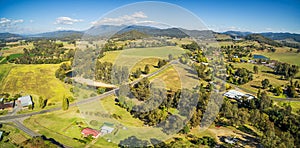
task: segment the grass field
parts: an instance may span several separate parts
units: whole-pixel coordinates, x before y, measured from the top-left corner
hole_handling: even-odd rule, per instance
[[[300,102],[288,101],[278,101],[278,105],[283,106],[284,103],[289,104],[291,105],[293,113],[294,112],[298,112],[296,111],[300,110]]]
[[[72,96],[69,90],[71,86],[65,84],[55,77],[55,72],[58,68],[60,64],[44,64],[40,65],[14,65],[6,77],[1,84],[1,92],[6,92],[12,95],[19,93],[23,95],[32,95],[35,102],[36,103],[39,96],[48,99],[48,102],[58,102],[60,103],[63,96]]]
[[[166,88],[167,89],[177,90],[181,88],[180,76],[179,75],[176,70],[172,67],[170,67],[166,69],[157,75],[153,77],[150,78],[151,81],[155,79],[159,79],[159,80],[163,81]]]
[[[149,64],[150,66],[150,72],[154,72],[158,68],[153,67],[157,65],[159,59],[168,59],[168,54],[172,54],[174,58],[175,58],[184,53],[184,50],[177,46],[164,46],[166,47],[162,47],[142,48],[132,48],[119,51],[113,51],[105,52],[105,56],[100,59],[101,62],[110,62],[118,65],[130,67],[128,68],[132,70],[130,71],[134,71],[138,68],[142,68],[140,69],[144,70],[144,65]]]
[[[73,107],[66,111],[62,111],[62,110],[48,114],[44,114],[35,116],[33,116],[25,120],[24,119],[24,124],[29,128],[34,130],[34,131],[44,135],[49,138],[53,138],[57,141],[66,145],[74,147],[81,147],[84,145],[83,144],[73,139],[73,138],[77,138],[81,139],[81,129],[82,127],[86,127],[85,121],[80,117],[80,113],[76,112],[77,108]]]
[[[0,83],[2,86],[3,82],[3,81],[6,77],[12,68],[13,66],[10,64],[1,64],[0,67]]]
[[[146,58],[139,61],[139,62],[135,64],[131,71],[133,72],[137,70],[136,69],[140,68],[143,72],[146,64],[147,65],[148,64],[150,68],[150,72],[148,73],[151,73],[159,69],[159,68],[156,67],[159,60],[159,58]]]
[[[100,59],[100,61],[115,62],[121,62],[119,61],[124,59],[122,58],[127,58],[128,61],[131,58],[139,59],[146,58],[168,58],[168,55],[171,54],[174,56],[172,57],[176,57],[184,53],[184,50],[177,46],[163,46],[165,47],[160,47],[142,48],[133,48],[122,50],[116,51],[112,51],[106,52],[104,57]]]
[[[196,73],[194,73],[194,71],[187,67],[184,67],[180,64],[175,64],[170,67],[167,68],[158,74],[150,78],[151,81],[157,79],[163,82],[166,88],[169,89],[175,90],[185,88],[189,89],[193,88],[201,82],[203,82],[205,85],[205,81],[201,79],[202,80],[199,80]]]
[[[291,64],[292,64],[300,66],[300,53],[290,52],[274,52],[276,53],[268,52],[259,52],[257,53],[265,56],[271,59],[272,60],[277,60],[281,62],[285,62]]]
[[[6,50],[2,50],[1,52],[3,53],[3,56],[7,56],[13,54],[18,54],[23,53],[23,50],[24,48],[31,49],[33,48],[33,44],[31,43],[27,44],[29,45],[19,45],[14,47],[10,47],[10,48]]]

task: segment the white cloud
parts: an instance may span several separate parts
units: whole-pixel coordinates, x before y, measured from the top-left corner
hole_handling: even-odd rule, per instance
[[[223,24],[219,25],[210,25],[206,26],[208,27],[208,29],[218,32],[233,31],[239,31],[246,32],[250,30],[248,28],[244,28],[235,26],[227,26]]]
[[[0,18],[0,32],[17,32],[23,29],[21,28],[20,28],[19,24],[23,23],[25,21],[22,19],[17,19],[17,20],[6,18]]]
[[[25,21],[23,19],[13,20],[14,19],[1,18],[0,21],[0,26],[3,27],[10,27],[15,25],[19,23],[23,23]]]
[[[148,17],[149,16],[147,16],[141,11],[137,12],[136,12],[130,15],[124,15],[119,17],[113,18],[104,18],[98,21],[92,22],[90,23],[93,25],[102,25],[106,24],[110,25],[114,25],[131,24],[136,24],[142,21],[140,20],[143,19],[144,19]]]
[[[81,19],[75,19],[68,17],[58,17],[54,23],[54,24],[63,25],[73,25],[74,23],[83,22],[83,20]]]
[[[56,30],[76,30],[74,28],[70,27],[56,27]]]

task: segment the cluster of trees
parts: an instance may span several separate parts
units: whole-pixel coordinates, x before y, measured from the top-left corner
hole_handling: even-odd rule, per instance
[[[293,80],[292,82],[291,80],[289,85],[287,85],[286,90],[286,94],[290,97],[295,98],[299,96],[297,90],[296,92],[296,88],[297,88],[299,92],[300,86],[300,85],[298,81],[295,81],[293,84]]]
[[[226,65],[226,70],[227,68],[226,72],[228,76],[227,75],[227,79],[226,77],[228,83],[230,83],[238,85],[244,84],[252,80],[253,80],[253,76],[251,71],[250,71],[245,68],[239,68],[235,69],[233,65],[229,64],[230,65]]]
[[[298,97],[298,93],[297,90],[299,90],[300,86],[299,82],[297,81],[293,82],[292,79],[289,84],[280,86],[275,86],[275,87],[271,85],[270,81],[267,79],[265,79],[261,81],[262,87],[264,89],[269,88],[269,91],[274,93],[274,95],[279,96],[283,94],[285,94],[289,97],[295,98]]]
[[[111,83],[111,79],[113,64],[109,62],[101,62],[98,60],[96,61],[95,74],[95,80],[102,81],[102,82]]]
[[[72,83],[71,80],[72,79],[66,79],[66,74],[71,71],[72,68],[70,63],[68,62],[64,62],[66,63],[62,63],[58,69],[56,70],[55,74],[56,78],[60,79],[60,80],[65,82],[68,83]]]
[[[176,91],[168,90],[168,91],[162,88],[156,87],[150,84],[149,80],[145,78],[130,88],[123,86],[120,87],[120,91],[118,94],[118,104],[129,112],[135,117],[138,118],[144,122],[144,124],[152,126],[158,126],[162,128],[164,132],[168,134],[179,131],[182,129],[187,129],[183,131],[188,131],[189,128],[199,126],[202,117],[202,113],[205,111],[205,107],[210,97],[209,86],[204,87],[203,85],[200,85],[196,92],[185,89]],[[143,102],[138,104],[133,103],[132,96],[139,100]],[[175,109],[179,110],[178,111],[179,115],[173,114],[170,111]],[[187,117],[190,121],[184,121],[182,117]],[[188,124],[187,127],[182,126],[184,122]]]
[[[277,62],[275,65],[274,69],[274,73],[280,75],[282,75],[285,79],[294,78],[295,76],[299,71],[299,67],[296,65],[291,65],[287,63],[285,63]]]
[[[148,99],[150,95],[150,81],[146,78],[144,78],[136,84],[131,87],[131,91],[135,97],[136,98],[140,101],[144,101]]]
[[[14,62],[18,64],[55,64],[60,63],[64,61],[67,61],[74,57],[75,51],[74,49],[69,49],[63,48],[63,44],[61,43],[57,43],[54,41],[44,40],[40,40],[42,41],[36,41],[33,43],[34,47],[33,49],[28,49],[24,48],[23,50],[24,52],[23,56],[13,59],[9,62]]]
[[[196,51],[192,51],[186,52],[187,57],[188,57],[192,58],[190,59],[199,63],[203,62],[207,63],[208,61],[206,57],[205,56],[204,52],[200,50],[194,50]]]
[[[136,69],[136,71],[132,73],[132,76],[135,78],[139,78],[143,72],[143,74],[149,74],[150,70],[150,65],[148,64],[146,64],[143,71],[142,72],[141,68]]]
[[[193,41],[192,43],[188,44],[183,44],[180,46],[184,49],[187,49],[191,51],[200,50],[201,48],[200,47],[197,43]]]
[[[104,52],[107,51],[108,51],[123,50],[124,48],[124,46],[119,46],[113,41],[109,40],[104,46],[103,48],[102,48]]]
[[[260,138],[262,144],[266,147],[287,147],[294,147],[294,145],[299,145],[300,140],[299,135],[299,128],[300,123],[299,116],[292,113],[292,109],[290,105],[286,104],[282,107],[273,104],[272,100],[268,96],[266,92],[258,92],[257,99],[253,99],[249,101],[244,101],[240,103],[233,102],[227,99],[225,99],[218,117],[216,122],[226,125],[237,126],[241,126],[244,124],[249,124],[255,127],[264,133]],[[226,118],[227,120],[221,119]]]
[[[247,57],[252,57],[251,50],[254,47],[250,46],[245,46],[233,45],[230,45],[226,46],[221,46],[222,51],[227,55],[227,59],[232,62],[240,62],[240,59],[238,58]]]
[[[200,78],[206,79],[207,77],[211,76],[212,72],[211,69],[207,69],[207,66],[203,64],[199,64],[201,65],[194,65],[194,68],[197,73],[197,76]]]
[[[161,59],[158,61],[157,68],[160,68],[167,64],[167,61],[163,59]]]

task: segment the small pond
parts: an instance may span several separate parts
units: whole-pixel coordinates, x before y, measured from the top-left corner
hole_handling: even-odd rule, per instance
[[[255,59],[270,59],[262,55],[254,54],[253,57]]]

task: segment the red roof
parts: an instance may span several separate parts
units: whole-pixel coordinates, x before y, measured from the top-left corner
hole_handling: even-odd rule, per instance
[[[85,128],[80,132],[86,136],[91,135],[95,138],[97,138],[100,134],[100,132],[96,130],[89,128]]]

